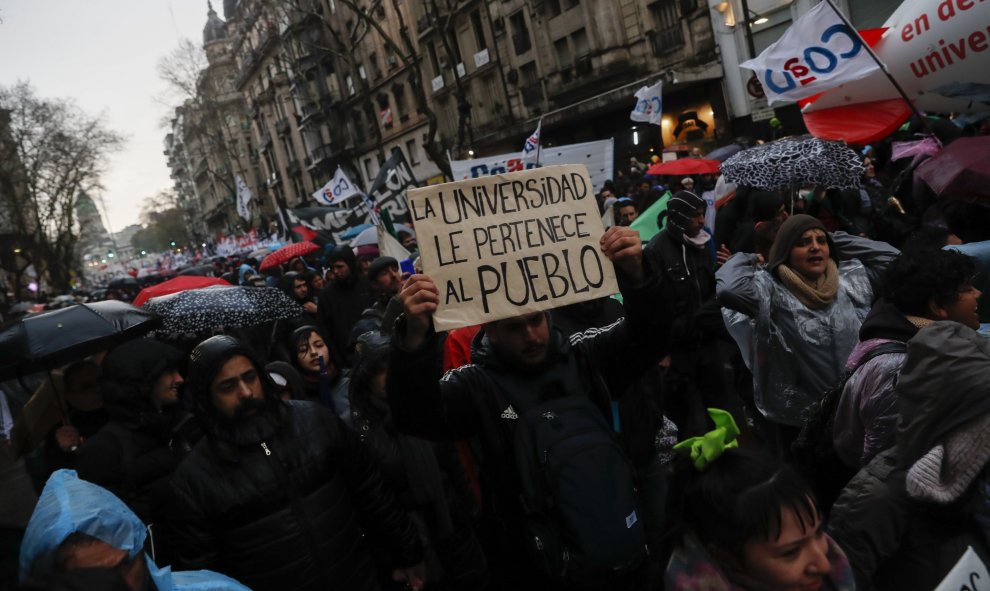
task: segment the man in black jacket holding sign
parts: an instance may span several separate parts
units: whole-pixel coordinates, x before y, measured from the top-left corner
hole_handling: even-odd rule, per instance
[[[635,473],[617,441],[614,399],[626,391],[629,384],[663,357],[671,320],[658,282],[642,263],[642,244],[638,233],[627,228],[610,228],[600,240],[600,248],[617,270],[627,312],[626,318],[604,329],[577,334],[569,340],[551,328],[547,312],[536,312],[485,324],[472,346],[473,364],[453,370],[441,378],[438,338],[432,329],[432,316],[440,300],[438,288],[428,275],[412,275],[398,294],[405,311],[396,324],[387,383],[392,415],[399,429],[424,438],[458,440],[477,436],[480,446],[485,522],[490,543],[491,571],[503,589],[599,588],[642,589],[646,568],[646,527],[656,518],[642,514],[647,500],[637,496]]]

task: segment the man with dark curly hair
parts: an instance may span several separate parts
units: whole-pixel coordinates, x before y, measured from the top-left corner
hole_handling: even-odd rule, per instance
[[[905,356],[906,344],[920,329],[937,321],[954,321],[974,329],[979,329],[978,302],[981,293],[972,283],[976,266],[971,258],[958,252],[926,246],[907,250],[888,266],[884,279],[883,297],[875,303],[859,331],[860,343],[852,350],[845,369],[853,373],[844,387],[835,416],[834,446],[842,461],[854,470],[863,467],[878,453],[894,445],[898,411],[897,399],[894,390]]]

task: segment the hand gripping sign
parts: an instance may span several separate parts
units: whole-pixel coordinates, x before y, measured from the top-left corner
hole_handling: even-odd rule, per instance
[[[610,295],[618,292],[614,267],[602,252],[599,242],[604,232],[587,169],[581,165],[562,165],[478,178],[408,190],[411,215],[416,228],[424,272],[434,280],[440,293],[440,303],[433,319],[437,331],[478,324]]]

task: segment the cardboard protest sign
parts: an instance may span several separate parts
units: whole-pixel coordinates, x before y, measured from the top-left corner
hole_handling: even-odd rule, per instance
[[[614,267],[602,252],[599,242],[604,232],[587,169],[581,165],[562,165],[491,176],[408,190],[410,213],[415,225],[424,273],[431,276],[440,291],[440,304],[434,316],[435,330],[442,331],[497,320],[610,295],[618,292]]]
[[[968,547],[966,551],[957,563],[934,591],[975,591],[981,588],[985,588],[990,579],[990,574],[982,561],[972,547]]]

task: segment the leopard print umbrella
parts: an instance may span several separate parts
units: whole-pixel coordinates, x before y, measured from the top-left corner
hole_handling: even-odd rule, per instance
[[[804,136],[805,137],[786,138],[739,152],[722,163],[721,170],[726,180],[739,185],[770,190],[809,184],[815,184],[830,188],[859,188],[865,169],[861,157],[843,142]]]

